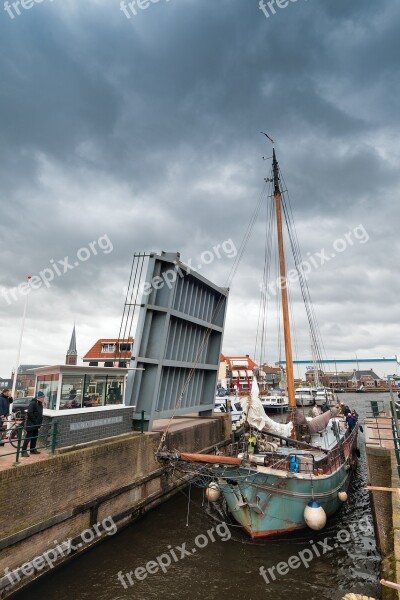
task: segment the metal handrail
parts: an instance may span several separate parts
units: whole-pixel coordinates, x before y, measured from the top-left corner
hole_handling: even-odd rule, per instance
[[[19,465],[22,451],[23,439],[23,433],[30,430],[37,429],[38,427],[34,425],[30,426],[20,424],[11,427],[3,431],[3,435],[9,433],[8,438],[2,439],[4,444],[9,444],[12,448],[12,444],[9,437],[12,432],[16,432],[17,437],[16,442],[16,449],[11,452],[1,453],[0,455],[0,459],[7,456],[15,455],[16,459],[14,464]],[[49,424],[45,424],[40,426],[37,436],[34,436],[30,439],[37,439],[46,437],[47,443],[39,447],[42,449],[49,449],[51,454],[55,453],[57,445],[57,436],[59,432],[57,421],[52,421],[50,425],[50,430],[45,431]]]

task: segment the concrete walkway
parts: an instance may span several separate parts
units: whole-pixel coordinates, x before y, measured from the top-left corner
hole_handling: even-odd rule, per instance
[[[5,445],[0,447],[0,472],[10,468],[14,468],[24,464],[27,462],[36,462],[47,459],[49,455],[46,450],[38,448],[41,454],[28,456],[30,458],[25,458],[19,457],[19,463],[17,464],[15,463],[16,457],[16,450],[5,438]]]
[[[162,432],[166,431],[167,427],[170,434],[190,429],[193,427],[198,426],[214,418],[217,420],[222,417],[217,415],[206,419],[201,418],[196,414],[191,415],[186,415],[182,417],[175,417],[171,420],[167,419],[154,420],[152,432]],[[0,472],[10,468],[14,468],[28,463],[46,460],[49,456],[49,452],[40,447],[40,442],[38,448],[42,454],[36,455],[30,455],[28,459],[20,456],[18,466],[15,462],[16,458],[16,449],[5,439],[5,445],[0,448]],[[108,438],[101,441],[108,442],[113,438]]]

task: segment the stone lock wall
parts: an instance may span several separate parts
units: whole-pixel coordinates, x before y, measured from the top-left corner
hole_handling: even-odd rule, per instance
[[[375,523],[375,529],[377,546],[382,555],[387,555],[392,551],[393,545],[392,499],[390,493],[374,491],[371,495],[371,501]],[[391,450],[384,448],[366,446],[367,457],[368,477],[371,486],[391,487],[392,474],[391,461]]]
[[[16,592],[50,569],[41,556],[54,547],[54,540],[62,542],[71,538],[73,543],[81,539],[82,532],[111,517],[118,529],[129,524],[140,515],[167,499],[185,484],[185,480],[173,478],[163,465],[157,462],[155,456],[161,437],[160,433],[141,434],[133,432],[128,434],[79,447],[65,448],[55,455],[35,463],[27,463],[0,472],[0,599],[9,598]],[[170,449],[193,452],[202,450],[207,451],[229,444],[231,440],[230,422],[227,414],[217,418],[204,419],[170,434],[167,442]],[[95,539],[56,561],[56,566],[85,550],[105,537],[108,533],[103,530]],[[32,567],[31,560],[38,558]]]

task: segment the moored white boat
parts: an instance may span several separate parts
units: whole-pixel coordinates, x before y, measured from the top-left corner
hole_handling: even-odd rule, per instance
[[[260,396],[261,403],[266,413],[280,413],[287,412],[289,405],[288,397],[283,390],[275,389],[268,392],[267,396]]]
[[[309,406],[313,406],[315,402],[316,391],[312,387],[300,386],[295,390],[295,398],[297,407]]]
[[[315,401],[317,406],[321,406],[326,403],[328,406],[334,406],[337,404],[337,400],[335,394],[331,389],[325,388],[318,388],[316,392]]]

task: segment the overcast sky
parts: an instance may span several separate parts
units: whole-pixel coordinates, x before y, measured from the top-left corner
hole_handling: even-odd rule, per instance
[[[324,250],[331,259],[310,272],[308,281],[328,358],[392,357],[397,354],[400,286],[398,273],[400,208],[399,129],[399,32],[400,4],[389,0],[291,0],[285,8],[259,10],[258,0],[160,0],[140,9],[120,11],[120,0],[32,0],[31,9],[16,9],[0,0],[0,178],[1,226],[0,319],[1,326],[0,377],[8,377],[15,362],[25,297],[14,289],[30,275],[51,279],[46,286],[35,278],[37,288],[30,294],[20,362],[42,364],[63,363],[73,326],[76,322],[78,354],[82,357],[99,337],[117,337],[133,251],[180,251],[183,259],[200,265],[202,253],[229,239],[239,247],[270,167],[261,157],[271,155],[271,145],[259,132],[263,129],[275,138],[278,157],[289,190],[303,257]],[[259,223],[231,287],[223,351],[228,354],[254,354],[263,253],[263,225]],[[201,269],[202,274],[221,286],[225,284],[234,259],[224,255]],[[310,350],[303,316],[295,316],[297,335],[296,358],[309,358]],[[353,243],[344,248],[335,242],[351,232]],[[279,358],[278,351],[269,346],[267,359],[273,362]]]

